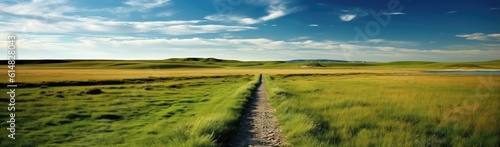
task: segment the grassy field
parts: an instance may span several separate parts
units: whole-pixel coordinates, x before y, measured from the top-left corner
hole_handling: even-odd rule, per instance
[[[194,69],[218,69],[222,68],[251,69],[296,69],[313,62],[296,62],[274,61],[245,61],[225,60],[209,58],[183,58],[181,59],[155,60],[49,60],[45,61],[33,60],[27,60],[17,61],[19,66],[34,69]],[[500,60],[492,60],[494,61],[470,62],[438,62],[414,61],[380,62],[369,62],[365,63],[357,62],[320,62],[321,68],[338,69],[393,69],[395,68],[411,70],[432,69],[452,69],[456,68],[479,69],[500,69]]]
[[[377,70],[355,69],[341,69],[337,70],[333,69],[233,69],[229,68],[213,69],[159,69],[147,69],[143,70],[139,69],[27,69],[19,68],[16,72],[16,81],[24,83],[35,83],[59,81],[77,81],[100,80],[111,80],[130,79],[145,78],[168,77],[204,76],[223,76],[230,75],[253,74],[257,74],[261,73],[266,74],[274,74],[293,73],[298,74],[321,73],[325,74],[332,73],[380,73],[403,72],[411,72],[413,71],[396,70],[398,71],[388,70]],[[7,80],[6,74],[0,76]]]
[[[112,69],[175,69],[198,68],[208,69],[227,68],[243,68],[247,69],[250,68],[252,69],[257,68],[261,69],[272,68],[296,68],[305,64],[297,61],[297,63],[280,61],[246,61],[248,62],[229,60],[212,60],[204,58],[188,58],[184,59],[153,60],[81,60],[57,60],[37,61],[27,60],[19,61],[20,64],[15,65],[22,65],[26,67],[42,69],[65,69],[69,68],[72,69],[76,68],[85,69],[105,68]],[[336,65],[344,66],[349,65],[355,65],[350,63],[324,63],[331,66]]]
[[[222,142],[235,129],[238,118],[243,105],[250,96],[251,90],[255,85],[258,77],[249,75],[230,76],[215,78],[183,79],[176,79],[167,81],[138,84],[51,87],[29,88],[19,89],[16,104],[16,126],[18,126],[16,140],[2,137],[0,141],[0,146],[51,146],[63,144],[67,146],[216,146],[218,142]],[[104,93],[92,93],[90,89],[99,89]],[[2,95],[0,100],[6,103],[10,100]],[[8,118],[7,113],[1,113],[1,118]],[[7,131],[1,131],[1,136],[6,136]]]
[[[235,130],[242,107],[250,96],[260,73],[266,75],[268,92],[273,106],[277,109],[276,114],[284,132],[292,146],[447,146],[498,146],[500,139],[499,122],[500,118],[500,76],[448,75],[423,75],[418,72],[442,70],[500,69],[500,60],[480,62],[430,62],[412,61],[381,63],[323,63],[264,61],[246,62],[208,58],[181,58],[164,60],[61,60],[19,61],[16,65],[16,81],[31,86],[17,88],[16,111],[16,140],[11,140],[6,137],[0,138],[0,146],[55,146],[59,145],[72,146],[218,146]],[[8,94],[0,95],[0,102],[9,103]],[[2,109],[0,117],[8,118],[7,109]],[[103,93],[93,95],[90,89],[101,89]],[[1,131],[0,135],[7,136],[8,131]],[[0,78],[8,79],[5,73]]]
[[[500,142],[500,106],[500,90],[500,76],[444,75],[412,75],[406,76],[367,74],[353,75],[346,74],[341,75],[275,75],[267,77],[268,81],[267,89],[271,100],[277,111],[277,116],[284,132],[292,146],[498,146]]]
[[[17,82],[65,81],[107,80],[112,79],[128,79],[154,77],[172,77],[195,76],[233,75],[248,74],[295,74],[318,73],[322,74],[335,73],[393,73],[397,72],[414,73],[429,70],[458,69],[500,69],[500,60],[479,62],[430,62],[414,61],[379,63],[348,63],[342,62],[320,63],[321,67],[303,67],[311,63],[297,62],[265,61],[244,62],[229,60],[224,60],[208,58],[187,58],[183,59],[155,60],[130,60],[132,61],[114,60],[58,60],[38,61],[30,60],[20,61],[16,66]],[[7,79],[7,75],[0,75],[0,78]],[[3,67],[5,71],[8,67]]]

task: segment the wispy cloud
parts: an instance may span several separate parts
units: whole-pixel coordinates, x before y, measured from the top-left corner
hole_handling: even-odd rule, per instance
[[[268,6],[266,12],[267,10],[267,15],[257,18],[252,18],[238,15],[222,14],[209,15],[203,18],[213,21],[228,22],[236,22],[242,24],[248,25],[260,23],[276,19],[287,15],[295,11],[295,9],[291,9],[286,6],[286,2],[283,0],[270,0],[272,1],[267,1]]]
[[[420,44],[418,42],[410,41],[397,41],[393,40],[377,39],[370,39],[366,41],[368,43],[382,45],[397,47],[403,47],[416,46]]]
[[[387,15],[404,15],[407,13],[399,12],[391,12],[387,13],[387,12],[382,14]]]
[[[89,36],[79,37],[70,42],[57,41],[62,40],[65,36],[55,36],[50,40],[25,39],[19,40],[23,45],[27,52],[33,53],[38,52],[49,52],[54,53],[49,55],[30,54],[30,56],[25,56],[22,58],[47,58],[52,56],[57,57],[84,58],[93,57],[103,57],[117,59],[125,59],[132,56],[130,51],[140,50],[144,53],[132,55],[134,58],[161,59],[165,58],[164,53],[179,57],[192,56],[208,56],[230,58],[248,59],[249,55],[264,57],[258,59],[263,60],[289,59],[296,57],[290,55],[297,55],[297,57],[326,57],[340,59],[344,59],[346,52],[357,59],[364,60],[383,59],[383,61],[389,60],[422,60],[423,57],[428,60],[440,60],[444,56],[453,56],[459,59],[475,59],[479,56],[484,59],[496,59],[500,54],[500,50],[481,50],[477,49],[471,50],[456,50],[438,49],[426,50],[380,45],[363,45],[340,42],[330,40],[322,41],[318,41],[306,40],[308,37],[298,37],[302,40],[294,40],[286,41],[263,38],[240,39],[236,38],[163,38],[119,36],[109,37],[101,37]],[[196,52],[192,52],[192,48],[200,48]],[[28,38],[42,38],[38,36],[25,37]],[[225,54],[218,54],[223,51]],[[372,40],[378,42],[382,40]],[[263,56],[272,54],[272,56]]]
[[[343,21],[350,21],[357,17],[357,15],[355,14],[342,14],[344,15],[340,15],[339,18]]]
[[[366,42],[373,43],[380,43],[386,41],[382,39],[371,39]]]
[[[205,24],[199,24],[200,20],[176,21],[161,21],[141,22],[119,21],[99,20],[97,19],[83,18],[78,20],[66,21],[59,21],[51,23],[35,20],[20,19],[17,22],[5,23],[6,28],[10,30],[22,30],[28,27],[23,24],[29,24],[29,27],[35,28],[36,32],[55,33],[89,33],[94,32],[114,34],[127,33],[135,33],[158,32],[170,35],[177,35],[200,34],[209,33],[232,32],[258,29],[256,27],[244,26],[217,25]]]
[[[311,38],[310,37],[310,36],[302,36],[298,37],[290,39],[290,41],[306,40]]]
[[[110,34],[133,33],[139,33],[158,32],[169,35],[184,35],[195,34],[214,33],[233,32],[237,31],[254,30],[258,28],[254,27],[237,25],[221,25],[202,23],[205,20],[181,20],[159,21],[119,21],[112,18],[96,17],[86,17],[75,15],[67,15],[76,9],[64,0],[56,0],[48,2],[36,1],[9,5],[0,3],[0,6],[6,8],[0,10],[5,14],[1,17],[12,18],[0,23],[3,27],[0,28],[0,32],[6,32],[14,30],[21,32],[40,33],[97,33]],[[155,0],[151,1],[141,0],[130,0],[125,2],[125,4],[143,9],[156,8],[168,4],[169,0]],[[164,16],[168,15],[159,13]]]
[[[115,7],[96,9],[85,10],[85,11],[98,12],[107,12],[111,13],[120,14],[134,12],[147,12],[151,9],[152,9],[169,5],[171,0],[128,0],[123,3],[125,6]]]
[[[459,12],[455,10],[453,11],[448,11],[446,14],[446,15],[458,13]]]
[[[177,12],[173,11],[163,11],[165,12],[161,12],[155,15],[158,17],[167,17],[171,16]]]
[[[138,7],[142,9],[149,9],[163,6],[169,3],[171,1],[169,0],[129,0],[124,3],[125,4],[134,7]]]
[[[76,10],[76,8],[66,5],[67,1],[65,0],[59,0],[45,1],[33,0],[35,1],[13,4],[9,5],[0,3],[0,7],[3,7],[0,10],[4,12],[9,14],[25,16],[34,17],[55,17],[60,16],[65,13],[72,12]]]
[[[161,32],[165,34],[174,35],[199,34],[211,33],[228,32],[232,32],[250,30],[256,29],[256,27],[244,26],[237,26],[217,25],[173,25],[175,26],[170,26],[153,29],[151,30],[156,30]]]
[[[320,26],[317,24],[309,24],[309,26],[314,27]]]
[[[500,34],[496,33],[497,34],[493,34],[477,33],[471,33],[473,34],[468,34],[454,35],[457,37],[466,38],[464,39],[473,40],[477,40],[482,41],[493,40],[500,41]]]
[[[360,8],[355,8],[351,9],[347,9],[341,10],[340,11],[339,13],[336,13],[341,21],[347,21],[345,22],[351,21],[357,18],[367,16],[368,14],[368,12],[367,11]]]

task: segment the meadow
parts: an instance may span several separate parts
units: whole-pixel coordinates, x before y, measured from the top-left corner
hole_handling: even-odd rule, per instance
[[[293,74],[291,75],[275,75],[267,76],[268,83],[267,88],[272,105],[276,108],[276,113],[284,133],[288,138],[289,143],[295,146],[498,146],[500,142],[500,106],[500,76],[448,75],[404,75],[382,74],[330,74],[326,75],[316,74]]]
[[[181,78],[155,82],[136,84],[77,86],[45,86],[20,89],[16,109],[16,123],[18,127],[16,140],[2,137],[0,146],[55,146],[63,144],[67,146],[216,146],[225,140],[230,133],[234,131],[243,105],[250,96],[251,89],[255,86],[258,76],[250,75],[241,75],[237,76],[207,77],[188,79]],[[7,113],[2,113],[1,118],[8,118]],[[7,102],[10,100],[2,96],[1,101]],[[6,136],[7,131],[1,131],[2,136]]]
[[[5,137],[0,138],[0,146],[221,146],[237,130],[240,114],[256,85],[261,74],[266,78],[266,86],[271,103],[276,109],[276,116],[290,146],[498,146],[499,142],[500,92],[500,76],[448,75],[433,75],[419,74],[423,71],[458,70],[483,70],[500,69],[500,60],[479,62],[435,62],[407,61],[383,63],[335,62],[320,63],[271,61],[240,61],[209,58],[180,58],[164,60],[21,60],[16,64],[16,80],[20,86],[17,90],[16,109],[16,141]],[[9,104],[8,94],[0,95],[0,102]],[[0,118],[9,119],[7,109],[1,109]],[[0,135],[7,136],[8,131],[1,131]],[[7,75],[0,75],[1,79],[7,79]]]
[[[253,74],[305,74],[316,73],[320,74],[337,73],[411,73],[424,71],[428,71],[448,69],[500,69],[500,60],[477,62],[434,62],[412,61],[403,61],[383,63],[370,63],[328,62],[321,63],[319,67],[303,67],[311,63],[304,62],[264,61],[244,61],[225,60],[210,58],[177,58],[179,59],[156,60],[21,60],[16,63],[17,75],[16,80],[20,82],[39,83],[45,81],[72,81],[105,80],[130,79],[156,77],[173,77],[196,76],[213,76],[230,75]],[[6,75],[0,75],[0,78],[6,78]],[[5,66],[3,70],[8,70]]]

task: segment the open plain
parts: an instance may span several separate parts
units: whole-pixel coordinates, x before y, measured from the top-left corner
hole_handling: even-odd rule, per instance
[[[484,75],[424,74],[423,71],[478,70],[500,70],[500,61],[472,62],[422,62],[416,61],[380,63],[321,63],[312,65],[306,62],[292,62],[264,61],[246,62],[208,58],[179,59],[140,61],[87,61],[71,60],[49,61],[21,61],[17,66],[19,87],[16,105],[16,134],[20,141],[2,138],[0,146],[18,145],[23,146],[53,146],[57,145],[72,146],[232,146],[230,138],[245,128],[240,124],[249,114],[243,114],[247,106],[255,99],[260,77],[264,78],[265,94],[269,99],[257,106],[268,104],[272,120],[259,119],[265,123],[272,122],[278,129],[271,133],[278,138],[282,137],[281,146],[496,146],[500,144],[499,128],[500,104],[500,75]],[[7,95],[2,95],[0,101],[9,102]],[[259,138],[258,132],[246,132]],[[8,117],[8,113],[1,113],[2,118]],[[2,131],[0,135],[7,136],[6,131]]]

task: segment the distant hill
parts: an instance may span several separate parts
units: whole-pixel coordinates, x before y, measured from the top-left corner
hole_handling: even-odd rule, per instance
[[[66,59],[68,60],[60,59],[16,60],[16,65],[21,65],[25,67],[29,67],[42,69],[59,68],[57,69],[69,68],[67,69],[76,68],[112,69],[171,69],[194,68],[223,68],[227,67],[242,68],[296,68],[300,67],[315,68],[379,68],[392,69],[397,68],[420,69],[500,69],[500,60],[473,62],[440,62],[418,61],[406,61],[384,62],[367,62],[323,59],[300,59],[285,61],[246,61],[230,60],[214,58],[190,58],[174,58],[162,60],[111,60],[101,59],[97,60],[85,59]],[[6,63],[6,60],[0,60],[0,62]]]
[[[16,64],[47,64],[64,63],[78,62],[89,61],[98,61],[100,60],[83,59],[84,60],[80,59],[18,59],[20,60],[15,60]],[[118,60],[101,60],[104,61],[120,61]],[[0,60],[0,62],[6,62],[6,60]]]
[[[287,62],[351,62],[349,61],[341,60],[337,60],[323,59],[294,59],[296,60],[291,60]]]
[[[229,60],[213,58],[194,58],[190,57],[188,58],[174,58],[166,59],[166,61],[178,61],[176,62],[183,61],[191,61],[208,62],[241,62],[237,60]]]

